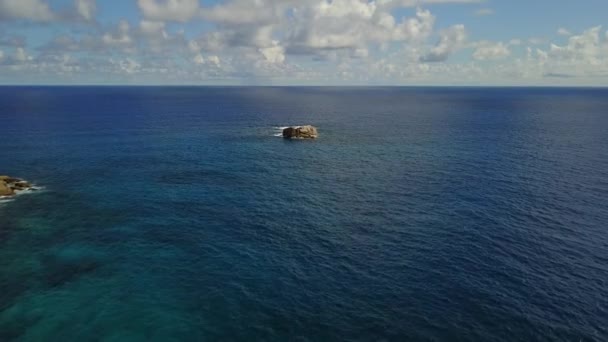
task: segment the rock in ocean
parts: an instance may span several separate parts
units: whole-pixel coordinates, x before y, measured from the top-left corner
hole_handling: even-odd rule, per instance
[[[31,190],[33,188],[31,184],[21,179],[7,176],[0,176],[0,196],[11,196],[15,195],[15,191]]]
[[[283,130],[283,137],[290,139],[314,139],[318,137],[318,132],[316,127],[309,125],[303,126],[294,126],[288,127]]]
[[[10,196],[14,195],[14,192],[5,182],[0,180],[0,196]]]

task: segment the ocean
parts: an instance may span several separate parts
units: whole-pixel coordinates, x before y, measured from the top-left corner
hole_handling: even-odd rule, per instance
[[[237,87],[0,87],[0,173],[27,179],[42,189],[0,202],[0,341],[587,341],[608,341],[608,89],[597,88]],[[321,134],[317,140],[289,141],[276,136],[285,125],[315,124]]]

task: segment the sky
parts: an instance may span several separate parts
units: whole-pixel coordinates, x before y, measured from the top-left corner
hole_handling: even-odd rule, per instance
[[[389,85],[608,86],[608,0],[555,1],[551,0],[201,0],[0,0],[0,84],[203,85]]]

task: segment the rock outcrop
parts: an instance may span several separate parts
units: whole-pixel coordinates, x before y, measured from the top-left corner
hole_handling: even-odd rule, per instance
[[[315,126],[308,125],[303,126],[296,126],[288,127],[283,130],[283,137],[290,139],[314,139],[318,137],[318,132]]]
[[[0,196],[10,196],[14,195],[14,191],[3,181],[0,181]]]
[[[11,196],[15,195],[17,191],[33,190],[35,188],[29,183],[21,179],[7,176],[0,176],[0,196]]]

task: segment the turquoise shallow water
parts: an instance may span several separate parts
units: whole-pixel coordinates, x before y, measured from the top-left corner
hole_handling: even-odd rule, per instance
[[[603,341],[607,339],[608,223],[608,91],[603,89],[359,88],[256,88],[4,87],[0,89],[0,118],[4,126],[0,140],[0,172],[28,179],[45,189],[0,205],[0,341],[30,341],[371,340],[454,341]],[[286,141],[274,136],[283,125],[309,123],[319,126],[321,137],[315,141]]]

